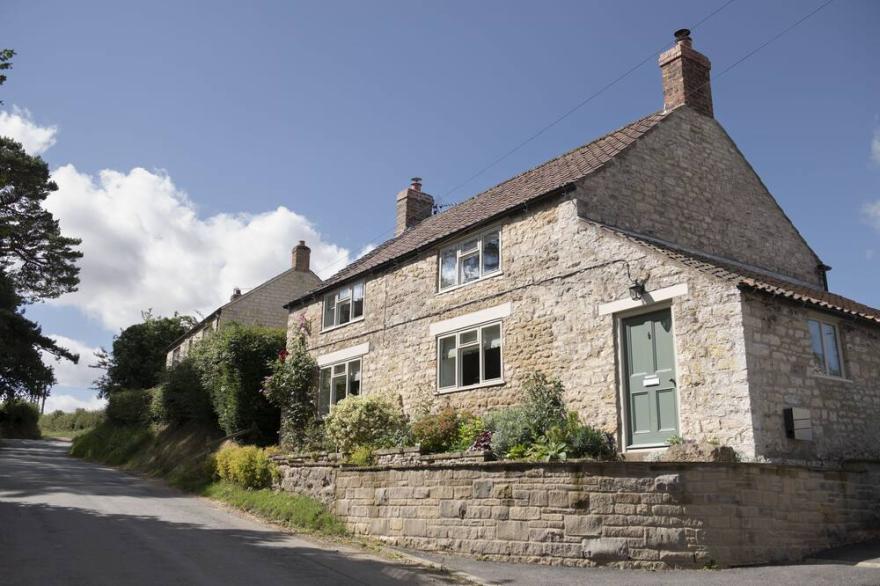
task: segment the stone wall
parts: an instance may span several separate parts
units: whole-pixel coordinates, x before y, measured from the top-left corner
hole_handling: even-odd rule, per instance
[[[582,199],[586,216],[603,223],[654,236],[685,247],[751,264],[797,278],[821,288],[823,284],[816,268],[820,261],[798,232],[734,143],[716,120],[699,114],[686,106],[674,111],[659,125],[595,175],[582,180],[582,189],[576,193]]]
[[[745,294],[744,299],[744,321],[757,455],[773,459],[792,458],[807,460],[822,459],[867,458],[880,459],[880,434],[877,429],[880,418],[880,327],[851,319],[812,311],[801,306],[755,294]],[[836,324],[840,340],[844,373],[843,378],[832,378],[821,375],[814,365],[807,319],[812,317]],[[785,436],[783,410],[786,406],[809,409],[813,434],[813,441],[791,440]]]
[[[366,283],[364,320],[322,333],[320,300],[290,314],[293,327],[302,313],[311,325],[309,345],[316,356],[369,342],[370,350],[362,359],[362,387],[365,393],[398,393],[407,412],[427,398],[480,413],[519,402],[521,382],[530,371],[539,370],[563,380],[568,405],[579,412],[586,422],[621,437],[620,392],[614,315],[599,315],[600,304],[628,298],[627,262],[633,277],[647,278],[649,291],[686,283],[689,294],[671,300],[679,373],[681,435],[696,440],[722,442],[749,456],[753,451],[744,344],[742,335],[740,291],[732,284],[714,279],[613,234],[579,216],[577,201],[569,199],[531,208],[527,214],[514,216],[501,226],[502,275],[437,294],[437,251],[423,254],[389,272],[372,276]],[[459,392],[436,394],[436,340],[428,331],[431,323],[511,302],[511,315],[503,321],[503,384]]]
[[[652,569],[720,565],[741,565],[796,560],[825,548],[878,535],[880,528],[880,464],[866,464],[844,471],[764,464],[655,463],[631,462],[576,462],[545,464],[496,462],[477,464],[398,466],[336,469],[334,510],[355,533],[372,536],[388,543],[430,551],[447,551],[498,560],[573,565],[606,565]],[[294,482],[285,480],[285,490],[298,490]],[[295,477],[288,467],[282,466],[286,480]]]

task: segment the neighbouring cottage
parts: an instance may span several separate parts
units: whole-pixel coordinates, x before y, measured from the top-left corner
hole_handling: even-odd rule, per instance
[[[731,445],[746,459],[827,460],[880,457],[880,311],[827,291],[826,266],[799,233],[714,116],[709,78],[710,61],[694,49],[688,30],[677,31],[675,45],[660,56],[665,108],[488,190],[441,213],[433,214],[433,198],[424,192],[419,178],[397,196],[397,235],[287,305],[291,333],[302,318],[311,324],[307,341],[320,366],[319,407],[324,414],[348,394],[398,392],[405,409],[412,409],[423,393],[477,413],[517,402],[522,377],[534,369],[562,379],[569,404],[585,421],[613,433],[628,459],[665,446],[672,436]]]
[[[240,324],[255,325],[279,328],[287,328],[287,312],[283,306],[290,298],[298,296],[320,285],[321,280],[310,268],[310,248],[301,240],[292,250],[290,268],[245,293],[235,288],[229,302],[215,310],[196,325],[173,342],[167,349],[166,363],[169,367],[175,365],[186,356],[193,344],[226,323],[236,322]]]

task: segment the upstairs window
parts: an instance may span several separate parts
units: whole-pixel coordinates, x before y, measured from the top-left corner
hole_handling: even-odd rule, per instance
[[[356,396],[360,394],[361,378],[361,358],[325,367],[320,370],[319,387],[319,399],[318,404],[320,417],[327,415],[338,402],[349,396]]]
[[[496,323],[443,336],[437,338],[438,365],[437,382],[439,391],[449,391],[474,387],[485,383],[500,382],[502,378],[501,323]]]
[[[323,328],[324,330],[362,319],[364,308],[364,282],[362,281],[339,289],[325,296],[324,301]]]
[[[843,372],[840,349],[838,334],[836,326],[819,320],[809,319],[807,321],[810,333],[814,364],[821,374],[834,377],[843,377]]]
[[[493,230],[465,240],[442,250],[439,257],[439,285],[438,290],[442,291],[475,281],[498,272],[501,268],[500,245],[500,230]]]

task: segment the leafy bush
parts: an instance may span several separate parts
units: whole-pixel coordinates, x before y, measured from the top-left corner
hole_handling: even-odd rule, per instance
[[[277,474],[277,468],[269,458],[270,452],[256,446],[240,446],[228,441],[215,455],[215,466],[217,476],[221,479],[235,484],[243,488],[252,490],[270,487],[273,479]]]
[[[575,425],[569,425],[567,441],[569,448],[569,456],[576,458],[585,457],[591,457],[597,459],[614,459],[617,454],[615,443],[612,435],[587,425],[581,425],[577,420],[577,414],[571,413],[576,423]]]
[[[355,446],[348,458],[348,463],[358,466],[369,466],[375,464],[375,458],[374,449],[369,446]]]
[[[195,345],[190,354],[203,382],[211,397],[220,427],[228,434],[247,430],[242,439],[263,445],[276,443],[280,424],[280,409],[271,403],[261,391],[264,381],[271,371],[270,363],[276,359],[285,346],[285,335],[284,330],[228,323]]]
[[[153,393],[152,389],[146,390],[119,390],[109,394],[106,412],[107,418],[117,423],[132,425],[141,425],[149,422],[151,415],[151,405]]]
[[[476,441],[486,430],[486,425],[482,418],[474,416],[469,413],[464,413],[459,415],[459,422],[454,449],[458,451],[467,451],[473,449],[481,449],[474,446]]]
[[[263,381],[262,392],[268,401],[280,409],[282,417],[280,439],[282,444],[289,447],[300,445],[303,441],[305,430],[315,421],[317,410],[315,388],[315,377],[318,369],[314,359],[308,352],[304,330],[300,329],[298,334],[291,337],[287,350],[283,351],[271,365],[271,374]]]
[[[492,431],[491,448],[494,454],[500,458],[505,458],[515,445],[530,445],[533,441],[533,430],[528,411],[523,406],[515,406],[491,413],[486,418],[486,426]]]
[[[355,446],[369,446],[377,448],[390,447],[398,444],[402,435],[405,433],[406,421],[401,409],[388,398],[374,395],[349,396],[338,403],[326,418],[324,424],[326,437],[331,447],[342,453],[350,453]]]
[[[172,425],[182,425],[189,422],[196,422],[216,425],[217,419],[210,395],[203,385],[199,372],[194,363],[191,359],[185,359],[168,371],[164,383],[155,390],[152,405],[152,414],[155,421]]]
[[[523,386],[523,392],[525,399],[524,405],[532,430],[532,438],[538,438],[554,426],[563,425],[566,420],[566,412],[563,399],[564,389],[559,379],[551,379],[539,372],[533,372],[527,376]]]
[[[37,406],[31,403],[16,400],[12,400],[0,405],[0,437],[13,438],[35,439],[41,436],[38,424],[40,415]]]
[[[457,411],[451,407],[445,407],[438,412],[425,415],[414,421],[411,427],[411,431],[414,441],[418,443],[424,453],[437,453],[450,451],[458,444],[460,417]]]
[[[104,410],[87,410],[82,408],[78,408],[73,412],[65,412],[58,410],[52,412],[41,416],[39,422],[39,428],[45,432],[76,432],[97,427],[101,423],[105,420],[105,414]]]

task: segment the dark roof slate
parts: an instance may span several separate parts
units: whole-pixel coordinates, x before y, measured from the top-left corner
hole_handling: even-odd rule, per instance
[[[290,302],[287,307],[325,291],[341,283],[383,266],[445,238],[493,219],[522,205],[563,187],[595,171],[630,146],[667,116],[668,112],[656,112],[618,129],[508,180],[423,221],[382,244],[330,277],[315,289]]]

